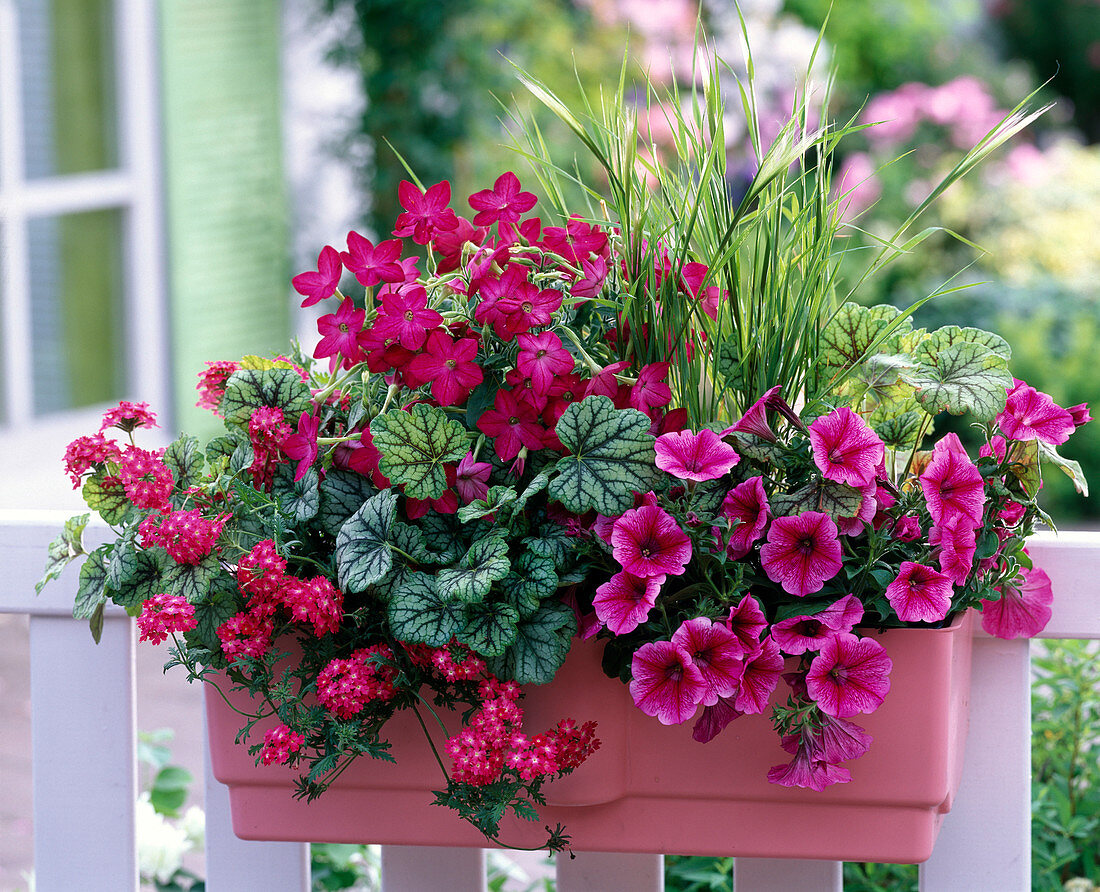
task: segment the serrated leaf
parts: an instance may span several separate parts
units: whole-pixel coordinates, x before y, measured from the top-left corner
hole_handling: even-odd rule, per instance
[[[860,490],[835,481],[823,480],[815,483],[810,483],[790,493],[776,493],[769,500],[772,512],[776,516],[797,514],[806,511],[824,512],[834,519],[856,517],[863,499]]]
[[[783,450],[779,445],[749,432],[736,431],[731,435],[734,440],[737,452],[742,456],[767,465],[776,465],[780,463],[784,456]]]
[[[560,502],[572,513],[582,514],[591,509],[608,516],[619,515],[633,506],[635,491],[649,491],[655,468],[654,437],[649,433],[650,421],[644,414],[632,409],[616,410],[611,400],[604,396],[592,396],[567,407],[555,427],[558,438],[571,454],[562,457],[555,466],[558,475],[549,483],[549,496]]]
[[[474,542],[459,563],[459,567],[440,570],[436,578],[438,590],[445,598],[458,600],[468,603],[480,601],[488,594],[494,582],[504,578],[510,567],[507,542],[499,536],[493,535]]]
[[[292,518],[296,524],[303,524],[314,518],[318,512],[320,505],[319,479],[316,469],[310,467],[300,480],[294,481],[294,468],[290,465],[280,465],[274,478],[273,491],[277,498],[279,512],[286,518]]]
[[[537,555],[551,558],[559,568],[565,564],[570,554],[575,550],[576,542],[564,527],[553,523],[545,523],[539,527],[538,535],[526,537],[522,540],[527,549]]]
[[[320,501],[317,519],[324,531],[336,536],[345,521],[361,507],[365,501],[377,491],[367,477],[351,471],[335,469],[329,471],[319,485]]]
[[[163,573],[162,580],[165,591],[171,594],[183,596],[190,604],[199,604],[207,595],[211,585],[221,572],[220,564],[216,555],[208,554],[197,565],[172,563]]]
[[[97,610],[101,610],[107,599],[105,590],[107,575],[107,564],[113,549],[113,545],[103,545],[91,552],[80,569],[73,611],[74,619],[91,619]]]
[[[105,522],[113,526],[123,524],[135,509],[127,497],[122,484],[117,482],[107,483],[105,471],[101,470],[94,473],[85,483],[82,489],[82,496],[85,502],[92,510],[96,511]]]
[[[895,352],[890,348],[912,327],[907,319],[899,321],[900,310],[888,305],[865,307],[848,301],[840,307],[821,333],[819,345],[819,360],[821,365],[817,373],[819,386],[825,386],[838,372],[855,367],[872,353]],[[893,325],[894,330],[886,334]]]
[[[457,516],[463,523],[493,515],[500,515],[501,509],[509,509],[517,503],[519,497],[517,492],[510,486],[496,485],[488,488],[485,499],[475,500],[458,509]]]
[[[167,446],[164,453],[163,460],[171,472],[179,489],[184,489],[195,484],[201,479],[204,463],[204,456],[197,438],[192,436],[184,435]]]
[[[1070,478],[1077,492],[1087,497],[1089,493],[1087,480],[1079,463],[1075,460],[1069,459],[1059,454],[1056,447],[1037,440],[1039,453],[1043,459],[1056,465]]]
[[[41,593],[44,586],[60,576],[66,566],[75,558],[85,553],[82,537],[91,515],[88,513],[72,517],[66,522],[62,531],[48,546],[46,562],[42,576],[35,586],[36,595]]]
[[[744,361],[741,355],[740,347],[735,339],[726,339],[720,343],[716,363],[716,370],[722,378],[727,388],[739,392],[743,392],[748,388],[743,366]]]
[[[149,598],[161,591],[162,564],[154,551],[137,549],[133,544],[120,539],[108,564],[107,579],[107,589],[110,597],[116,604],[129,610],[135,608]]]
[[[395,519],[398,495],[396,490],[388,489],[380,492],[366,501],[342,526],[337,536],[335,555],[340,586],[343,591],[353,593],[364,592],[369,585],[380,580],[389,572],[392,565],[392,554],[389,547],[390,530]]]
[[[223,584],[219,581],[212,585],[206,599],[195,607],[196,628],[188,635],[194,635],[202,645],[217,654],[220,650],[221,643],[216,630],[232,616],[244,608],[244,603],[236,587],[230,583]]]
[[[915,389],[915,397],[922,408],[930,414],[946,411],[959,416],[969,411],[980,421],[992,421],[1005,406],[1007,390],[1014,383],[1004,358],[978,342],[958,341],[932,352],[927,339],[920,344],[915,354],[918,364],[916,368],[903,373],[904,377]]]
[[[999,356],[1007,363],[1011,358],[1012,353],[1010,345],[1004,338],[994,333],[977,328],[946,325],[927,334],[917,345],[913,352],[916,357],[933,355],[954,344],[961,343],[969,343],[980,344]]]
[[[520,619],[528,619],[540,606],[542,601],[549,598],[555,594],[559,582],[553,558],[525,551],[504,579],[501,586],[504,601],[516,609]]]
[[[926,417],[923,413],[916,411],[906,411],[895,417],[872,423],[873,429],[887,448],[898,450],[911,449],[915,443],[921,427],[922,420]]]
[[[435,647],[442,647],[456,636],[463,624],[462,605],[445,600],[436,589],[434,577],[426,573],[419,572],[411,574],[405,583],[393,593],[386,610],[391,632],[398,641],[424,644]]]
[[[572,609],[561,602],[551,602],[537,611],[534,615],[518,624],[516,640],[504,653],[490,664],[490,670],[501,679],[511,679],[523,684],[545,684],[551,681],[565,660],[576,630],[576,620]]]
[[[253,411],[264,406],[281,409],[286,420],[295,420],[311,406],[311,394],[308,386],[294,369],[273,368],[264,370],[242,369],[235,372],[228,378],[220,408],[226,423],[246,427]]]
[[[456,637],[477,653],[486,657],[494,657],[503,654],[508,646],[516,640],[517,632],[518,613],[514,608],[504,604],[480,602],[466,605],[463,614],[463,625]]]
[[[405,496],[417,499],[439,499],[447,488],[445,463],[460,460],[468,451],[468,442],[465,429],[458,422],[448,418],[442,409],[420,403],[413,406],[410,411],[393,411],[373,418],[370,427],[373,443],[380,453],[379,469],[395,486],[403,484]]]
[[[423,543],[432,563],[443,565],[451,564],[463,554],[464,548],[456,530],[456,525],[451,517],[431,512],[419,520],[418,525],[423,537]]]

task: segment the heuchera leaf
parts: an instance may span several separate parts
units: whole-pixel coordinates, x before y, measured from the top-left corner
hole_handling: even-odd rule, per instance
[[[136,611],[144,601],[161,591],[162,562],[157,558],[161,551],[141,550],[120,539],[108,567],[107,578],[107,589],[112,601],[130,611]]]
[[[113,549],[113,545],[102,545],[90,553],[80,570],[73,612],[74,619],[91,619],[107,600],[105,589],[107,574],[107,564]]]
[[[398,495],[395,489],[386,489],[367,500],[342,526],[337,536],[335,556],[340,587],[346,592],[356,593],[365,591],[369,585],[380,580],[389,572],[392,565],[392,555],[389,545],[390,531],[395,518]]]
[[[784,494],[774,494],[769,501],[773,512],[776,516],[800,513],[804,511],[815,511],[827,513],[835,519],[857,516],[862,500],[862,495],[859,490],[844,484],[827,480],[823,480],[817,483],[810,483],[790,493]]]
[[[282,409],[286,423],[294,424],[303,411],[311,406],[311,394],[308,386],[294,369],[273,368],[264,370],[254,369],[242,369],[235,372],[228,378],[224,395],[220,407],[226,424],[246,427],[253,411],[264,406]]]
[[[924,415],[921,411],[906,411],[894,417],[879,421],[875,421],[873,413],[871,419],[873,429],[883,442],[886,447],[897,450],[903,450],[912,448],[916,441]]]
[[[437,576],[437,588],[444,597],[470,603],[480,601],[488,594],[494,582],[505,577],[510,567],[507,542],[497,534],[475,541],[457,567],[440,570]]]
[[[379,465],[381,471],[395,486],[403,485],[406,496],[417,499],[435,499],[441,497],[447,487],[444,463],[460,460],[469,449],[465,429],[456,421],[448,418],[442,409],[420,403],[413,406],[409,412],[394,411],[378,416],[371,421],[370,429],[374,444],[381,454]]]
[[[273,488],[278,500],[279,511],[284,517],[291,518],[298,524],[305,523],[315,517],[320,507],[320,496],[318,474],[314,468],[309,468],[299,481],[293,480],[294,468],[290,465],[280,465],[277,470]]]
[[[75,558],[85,553],[82,537],[91,515],[87,513],[72,517],[66,522],[62,532],[48,546],[46,562],[42,578],[35,584],[36,595],[41,593],[44,586],[60,576],[66,566]]]
[[[113,526],[121,525],[135,509],[126,496],[122,483],[105,483],[105,471],[100,470],[94,473],[85,483],[82,489],[82,495],[87,505],[99,514],[104,521]]]
[[[175,479],[177,489],[184,489],[197,483],[201,479],[204,463],[204,457],[198,438],[184,434],[166,447],[163,459]]]
[[[1013,460],[1008,469],[1020,482],[1028,496],[1034,498],[1037,494],[1042,483],[1041,470],[1039,460],[1039,448],[1040,444],[1038,440],[1017,443],[1013,448],[1012,456]],[[1085,486],[1085,493],[1087,497],[1087,484],[1082,476],[1081,481]],[[1076,469],[1080,472],[1079,464]]]
[[[436,647],[443,647],[458,633],[464,622],[461,604],[445,600],[436,589],[434,577],[426,573],[419,572],[411,574],[400,588],[394,591],[387,608],[387,614],[391,631],[398,640],[408,643],[418,643]]]
[[[195,607],[196,628],[192,632],[205,647],[215,654],[220,654],[221,642],[217,635],[217,628],[245,606],[236,586],[219,578],[211,588],[206,599]]]
[[[653,477],[655,455],[654,448],[655,438],[649,433],[650,421],[643,413],[633,409],[616,410],[611,400],[604,396],[592,396],[571,405],[564,411],[555,429],[558,437],[571,454],[562,457],[556,465],[557,475],[549,484],[549,496],[559,501],[571,512],[581,514],[591,509],[608,516],[619,515],[633,506],[635,491],[648,491]]]
[[[211,585],[222,570],[216,555],[209,554],[196,565],[172,563],[164,573],[162,580],[166,592],[176,595],[182,595],[190,604],[199,604],[206,597]]]
[[[866,308],[850,301],[839,308],[834,316],[820,333],[819,352],[820,367],[817,371],[818,392],[829,384],[830,379],[843,370],[856,367],[866,357],[874,344],[874,352],[894,352],[890,347],[912,326],[908,320],[897,321],[901,311],[885,304]],[[882,336],[892,325],[896,327],[886,336]]]
[[[492,515],[496,515],[500,519],[504,509],[508,509],[509,513],[520,497],[512,487],[496,485],[489,488],[483,500],[475,500],[457,510],[457,515],[463,523]]]
[[[1011,360],[1011,347],[1005,339],[994,333],[977,328],[946,325],[927,334],[916,347],[913,353],[931,355],[957,343],[975,343],[983,346],[1004,359],[1006,363]]]
[[[565,528],[555,523],[546,523],[540,526],[537,536],[529,536],[522,540],[527,549],[535,554],[551,558],[555,562],[555,566],[560,567],[565,564],[574,547],[573,539]]]
[[[535,554],[531,552],[525,552],[519,559],[504,579],[501,586],[505,603],[515,608],[521,619],[529,618],[539,607],[542,601],[553,596],[557,589],[559,581],[552,558]]]
[[[1005,406],[1007,389],[1012,387],[1013,380],[1004,357],[980,343],[965,341],[956,341],[940,349],[935,348],[929,338],[919,345],[914,356],[918,363],[915,369],[904,372],[903,376],[915,389],[915,397],[922,408],[930,414],[946,411],[958,415],[970,412],[980,421],[992,421]]]
[[[330,469],[319,485],[320,500],[317,518],[323,530],[333,535],[337,534],[345,521],[361,507],[364,502],[376,492],[367,477],[354,472],[336,469]]]
[[[550,682],[564,662],[576,630],[576,622],[573,610],[558,600],[543,606],[530,617],[518,624],[516,640],[502,655],[490,663],[490,670],[501,679],[511,679],[523,684],[545,684]]]
[[[463,625],[456,637],[463,643],[482,656],[492,657],[502,655],[506,648],[516,640],[517,632],[518,612],[513,608],[504,604],[483,602],[466,605],[463,612]]]
[[[418,526],[423,535],[423,545],[432,562],[441,565],[451,564],[463,554],[463,545],[456,532],[456,526],[452,517],[433,513],[429,514],[419,520]]]

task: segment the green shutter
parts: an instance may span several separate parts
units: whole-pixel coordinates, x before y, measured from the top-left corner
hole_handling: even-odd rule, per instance
[[[172,359],[178,425],[184,429],[211,430],[208,413],[195,409],[197,376],[207,360],[238,359],[245,353],[263,353],[284,348],[289,334],[287,206],[281,143],[281,4],[265,0],[162,0],[160,7]]]

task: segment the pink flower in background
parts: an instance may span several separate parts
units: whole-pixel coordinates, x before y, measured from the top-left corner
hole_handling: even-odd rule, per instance
[[[996,416],[997,423],[1007,438],[1022,441],[1039,440],[1050,445],[1058,445],[1065,442],[1075,429],[1076,425],[1070,412],[1054,403],[1051,397],[1022,382],[1009,391],[1004,410]]]
[[[742,649],[738,640],[726,627],[705,617],[700,617],[683,622],[671,638],[673,643],[682,647],[690,653],[694,664],[699,668],[707,688],[700,702],[706,706],[713,706],[721,699],[736,695],[745,666],[742,660]]]
[[[843,718],[874,711],[881,705],[890,689],[889,674],[892,668],[892,662],[881,644],[870,638],[859,638],[849,633],[839,633],[828,639],[812,662],[806,677],[807,693],[827,715]]]
[[[902,622],[936,622],[945,618],[950,609],[953,590],[951,579],[946,575],[930,567],[911,561],[903,561],[900,566],[898,576],[884,589],[887,599]]]
[[[593,603],[597,618],[612,632],[617,635],[631,632],[647,619],[665,580],[665,576],[638,577],[624,570],[616,574],[608,581],[597,587]]]
[[[932,459],[920,477],[920,482],[929,511],[935,524],[942,525],[952,516],[962,514],[975,526],[981,525],[986,497],[982,478],[979,471],[958,444],[958,437],[952,433],[944,436],[935,446]]]
[[[615,521],[611,535],[613,556],[627,572],[640,577],[683,574],[692,553],[691,541],[671,515],[658,506],[643,505],[638,508],[628,510]]]
[[[924,84],[911,82],[905,84],[893,91],[876,95],[868,103],[860,119],[861,123],[874,125],[865,131],[870,142],[875,146],[884,147],[895,146],[910,139],[923,116],[923,107],[930,88]]]
[[[400,237],[411,237],[416,244],[427,245],[438,231],[449,231],[458,228],[458,218],[448,206],[451,195],[450,183],[445,180],[430,187],[423,192],[412,183],[404,180],[398,186],[398,198],[405,212],[398,216],[392,235]]]
[[[982,601],[982,628],[989,634],[1002,639],[1027,638],[1034,637],[1045,628],[1052,615],[1051,605],[1053,598],[1051,582],[1047,574],[1039,568],[1028,570],[1021,570],[1022,579],[1018,584],[1001,586],[1001,599]]]
[[[756,655],[746,663],[738,692],[734,701],[735,708],[746,714],[758,714],[766,711],[771,696],[777,686],[783,667],[783,660],[777,642],[769,636],[763,640]]]
[[[687,650],[669,641],[657,641],[645,644],[635,652],[632,659],[629,689],[635,704],[646,715],[655,716],[664,725],[679,724],[692,716],[707,690],[707,685],[698,667],[693,664],[691,655]]]
[[[769,518],[769,507],[761,476],[757,475],[735,486],[726,495],[721,506],[721,515],[738,522],[732,530],[726,543],[727,556],[735,561],[748,554],[754,544],[762,535]]]
[[[689,430],[664,434],[657,438],[655,445],[657,467],[680,479],[699,482],[716,479],[723,476],[739,462],[740,456],[712,430],[704,429],[697,434]]]
[[[825,478],[859,488],[874,482],[877,467],[883,462],[885,453],[884,444],[864,420],[848,407],[841,407],[817,419],[808,426],[812,448],[814,461]]]
[[[311,306],[333,295],[337,290],[343,269],[339,253],[330,246],[324,246],[318,257],[316,273],[312,271],[299,274],[292,279],[292,285],[297,292],[305,297],[301,304],[302,308]]]
[[[881,196],[882,186],[871,158],[867,153],[859,152],[850,154],[846,157],[836,178],[835,194],[838,202],[842,218],[847,219],[855,218],[874,204]]]
[[[200,397],[196,404],[200,408],[205,408],[220,416],[219,407],[224,394],[228,378],[236,371],[240,369],[240,363],[233,361],[206,361],[207,368],[198,374],[199,380],[197,387]]]
[[[405,280],[404,270],[400,262],[402,245],[398,239],[382,241],[376,245],[358,233],[353,231],[348,233],[347,239],[348,251],[340,253],[340,260],[364,287],[372,287],[380,282],[399,283]]]
[[[836,525],[828,515],[820,512],[807,511],[795,516],[785,516],[774,519],[767,535],[767,542],[760,547],[761,564],[769,579],[780,584],[786,592],[800,597],[819,591],[827,580],[835,576],[842,566],[842,551]]]

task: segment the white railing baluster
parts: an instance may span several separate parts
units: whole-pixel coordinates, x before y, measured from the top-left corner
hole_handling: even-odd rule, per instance
[[[482,892],[486,887],[485,855],[483,849],[393,845],[382,847],[381,862],[382,892],[426,892],[439,889],[449,892]]]
[[[557,892],[589,892],[594,889],[603,892],[663,892],[664,884],[663,856],[646,854],[589,853],[579,852],[571,859],[568,854],[556,855]]]
[[[843,887],[842,862],[810,860],[737,858],[734,863],[734,887],[737,892],[792,892],[797,889],[817,892],[841,892]]]
[[[128,616],[106,617],[100,645],[94,645],[86,622],[58,616],[32,616],[30,620],[30,674],[34,800],[34,862],[37,892],[69,892],[80,889],[138,890],[138,878],[134,827],[137,786],[133,625]]]

